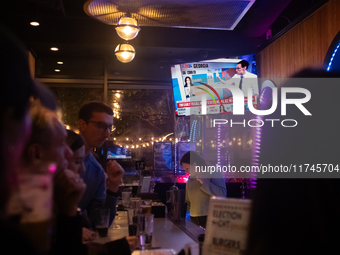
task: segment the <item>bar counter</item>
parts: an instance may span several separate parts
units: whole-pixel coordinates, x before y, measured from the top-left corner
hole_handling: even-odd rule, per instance
[[[197,226],[189,220],[186,219],[180,222],[174,222],[167,218],[154,218],[154,230],[153,234],[152,245],[153,249],[173,249],[177,254],[187,245],[191,246],[192,255],[198,255],[199,251],[198,236],[205,233],[205,230]],[[95,241],[97,243],[105,243],[111,241],[116,240],[128,235],[128,231],[127,228],[122,228],[118,229],[114,227],[115,222],[108,230],[108,237],[97,238]],[[124,217],[125,212],[118,212],[118,215],[116,216],[117,220]]]
[[[185,220],[185,222],[178,223],[174,222],[167,218],[155,218],[154,221],[153,246],[157,248],[159,247],[163,249],[173,249],[177,253],[187,245],[190,245],[193,255],[198,255],[198,235],[204,233],[204,230],[195,225],[188,220]],[[197,230],[197,233],[194,231]]]

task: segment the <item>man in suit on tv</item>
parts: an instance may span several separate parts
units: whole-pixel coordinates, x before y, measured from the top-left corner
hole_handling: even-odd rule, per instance
[[[236,86],[240,89],[241,89],[245,96],[246,98],[248,95],[248,90],[251,89],[253,97],[254,95],[258,96],[259,92],[258,86],[257,75],[251,73],[247,71],[249,64],[246,60],[241,60],[241,61],[237,63],[235,75],[230,79],[226,81],[223,80],[219,77],[218,77],[220,81],[224,84]],[[230,90],[225,88],[223,92],[223,98],[227,98],[232,97],[232,94]]]

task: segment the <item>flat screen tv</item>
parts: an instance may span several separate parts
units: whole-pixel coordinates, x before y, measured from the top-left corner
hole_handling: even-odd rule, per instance
[[[218,59],[209,61],[178,64],[171,67],[172,81],[176,114],[178,116],[185,116],[207,114],[218,114],[228,112],[232,112],[232,96],[231,91],[222,86],[236,74],[236,66],[240,59]],[[206,109],[202,109],[202,97],[206,98]],[[255,108],[256,100],[254,95],[251,101]],[[245,97],[245,109],[247,110],[248,101]],[[258,84],[256,90],[254,94],[258,94]]]
[[[112,146],[114,147],[109,147],[107,150],[107,157],[106,157],[108,160],[113,159],[130,159],[131,157],[131,151],[128,150],[128,149],[118,146]]]
[[[172,171],[172,143],[170,142],[154,142],[153,146],[154,160],[154,170],[157,171]]]
[[[180,142],[176,143],[176,150],[177,148],[176,155],[176,162],[177,168],[176,166],[175,172],[179,174],[179,175],[184,174],[185,174],[185,170],[184,169],[180,163],[180,161],[184,154],[189,151],[196,151],[196,143],[184,142]]]

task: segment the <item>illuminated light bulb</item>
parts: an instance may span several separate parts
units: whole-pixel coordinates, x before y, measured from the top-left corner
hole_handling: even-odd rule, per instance
[[[135,38],[138,34],[140,30],[137,20],[131,17],[127,16],[123,17],[121,17],[119,21],[118,21],[115,29],[117,32],[118,36],[125,40],[131,40]]]
[[[129,147],[130,146],[126,146],[127,150]]]
[[[122,56],[126,61],[129,57],[131,55],[127,52],[124,52],[123,51]]]
[[[116,138],[113,138],[113,140],[116,140]]]
[[[70,130],[70,126],[69,125],[65,125],[66,129],[69,130]]]
[[[151,140],[154,140],[154,137],[152,137]]]
[[[232,142],[229,142],[229,145],[232,145]]]
[[[141,138],[138,139],[141,141]]]
[[[126,138],[127,142],[129,139],[130,138]]]
[[[238,142],[238,145],[241,145],[241,142]]]
[[[57,64],[62,65],[63,65],[63,62],[62,61],[58,61]]]
[[[50,50],[53,51],[57,51],[60,50],[56,47],[51,47]]]
[[[130,44],[126,43],[124,44],[120,44],[116,47],[115,52],[115,56],[116,54],[117,59],[123,63],[127,63],[133,60],[135,56],[135,49]]]
[[[234,141],[237,139],[234,137],[233,140]]]
[[[30,25],[33,26],[39,26],[40,24],[40,23],[36,21],[34,21],[30,22]]]

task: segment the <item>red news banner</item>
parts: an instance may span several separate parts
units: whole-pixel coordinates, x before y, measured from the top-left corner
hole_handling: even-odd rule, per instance
[[[231,113],[233,109],[233,98],[229,98],[227,99],[221,99],[221,100],[223,107],[222,109],[221,105],[220,100],[216,99],[215,101],[213,100],[207,100],[207,109],[206,113],[209,114],[227,113]],[[179,116],[197,114],[202,114],[202,101],[190,101],[186,102],[177,102],[177,108],[178,114]],[[255,96],[253,96],[252,99],[253,108],[258,109],[258,105]],[[248,99],[246,96],[244,101],[246,110],[250,110],[248,108]]]

